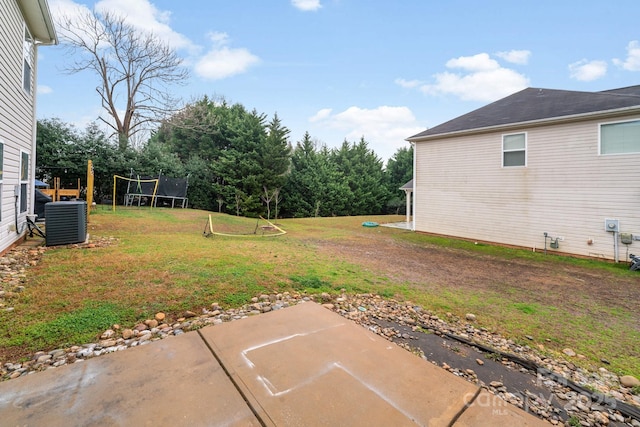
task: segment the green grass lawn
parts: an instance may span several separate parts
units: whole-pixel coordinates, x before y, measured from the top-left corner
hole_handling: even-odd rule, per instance
[[[288,234],[276,237],[203,237],[210,213],[199,210],[119,208],[116,212],[100,209],[90,216],[89,231],[92,239],[115,237],[118,243],[109,246],[80,249],[57,248],[47,250],[41,262],[27,271],[26,289],[14,303],[14,312],[0,312],[0,363],[37,351],[94,341],[105,329],[116,323],[129,327],[161,310],[174,319],[187,309],[195,312],[216,302],[227,308],[240,306],[261,293],[294,292],[339,292],[340,288],[352,293],[374,292],[384,296],[411,300],[439,313],[452,312],[461,316],[466,312],[485,313],[483,326],[514,338],[536,334],[550,350],[570,346],[588,357],[587,363],[596,363],[604,354],[611,363],[610,369],[640,377],[640,330],[637,313],[618,307],[604,306],[595,301],[568,314],[561,299],[553,302],[530,300],[524,291],[505,285],[502,292],[490,287],[470,290],[431,286],[425,277],[425,284],[399,281],[382,269],[358,262],[356,257],[338,257],[320,247],[327,242],[374,245],[385,240],[400,241],[410,249],[428,246],[447,247],[453,250],[485,257],[519,259],[551,266],[576,265],[591,272],[634,280],[622,267],[603,262],[540,256],[529,252],[420,235],[382,227],[364,230],[363,221],[391,222],[402,221],[403,216],[288,219],[276,221]],[[226,233],[252,233],[258,220],[212,213],[214,230]]]

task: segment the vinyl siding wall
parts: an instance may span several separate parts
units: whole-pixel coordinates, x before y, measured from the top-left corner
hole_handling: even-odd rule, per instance
[[[415,229],[421,231],[543,250],[545,244],[544,231],[554,237],[563,236],[559,249],[549,249],[547,240],[547,250],[580,255],[615,259],[613,234],[604,230],[605,218],[619,219],[621,231],[640,235],[640,154],[598,155],[599,124],[610,121],[591,120],[578,123],[529,128],[416,143],[416,160]],[[502,167],[502,135],[525,131],[527,135],[527,167]],[[619,244],[619,259],[623,262],[627,259],[627,246]],[[640,241],[634,241],[628,248],[631,253],[640,253]],[[615,120],[640,119],[640,115],[621,118]]]
[[[0,140],[4,145],[3,175],[0,205],[1,210],[0,225],[0,253],[21,237],[15,231],[15,209],[14,187],[20,184],[20,170],[21,152],[29,152],[29,163],[36,161],[32,149],[34,134],[34,97],[36,86],[33,77],[35,73],[35,57],[32,63],[33,68],[30,95],[23,90],[23,56],[24,22],[21,12],[14,0],[0,0],[0,70]],[[33,185],[28,184],[28,195],[27,212],[32,212]],[[18,222],[22,228],[25,221],[25,213],[21,213]],[[33,169],[31,163],[29,167],[30,175]],[[33,182],[31,174],[28,179]]]

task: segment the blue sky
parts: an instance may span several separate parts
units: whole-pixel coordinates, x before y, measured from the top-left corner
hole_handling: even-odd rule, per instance
[[[307,130],[313,139],[332,147],[364,137],[379,157],[386,161],[399,147],[409,146],[403,139],[527,87],[589,91],[597,91],[640,84],[640,3],[636,0],[597,1],[591,0],[485,1],[383,0],[108,0],[93,1],[48,0],[53,17],[72,14],[81,7],[122,12],[136,28],[152,31],[176,49],[191,73],[184,85],[174,87],[174,93],[189,101],[204,96],[219,97],[280,119],[291,130],[290,139],[294,145]],[[62,71],[70,56],[61,46],[43,48],[39,51],[38,118],[56,117],[81,128],[103,114],[95,88],[99,80],[90,72],[68,75]]]

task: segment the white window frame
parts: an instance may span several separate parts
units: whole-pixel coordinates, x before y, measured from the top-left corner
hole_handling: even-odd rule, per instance
[[[34,45],[32,36],[27,27],[24,23],[23,54],[22,86],[24,91],[27,95],[32,95],[33,91],[34,55]]]
[[[640,154],[640,142],[639,144],[638,151],[628,151],[612,153],[603,153],[602,146],[602,128],[603,126],[619,124],[628,123],[638,122],[640,125],[640,118],[635,118],[637,119],[632,119],[608,122],[599,123],[598,128],[598,155],[605,156],[627,155],[632,154]]]
[[[516,133],[502,134],[502,143],[501,160],[503,168],[508,168],[527,167],[528,159],[528,137],[527,132],[514,132]],[[514,136],[517,135],[524,135],[524,148],[513,149],[505,150],[505,138],[510,136]],[[513,152],[524,152],[524,164],[520,165],[505,165],[505,153],[510,153]]]

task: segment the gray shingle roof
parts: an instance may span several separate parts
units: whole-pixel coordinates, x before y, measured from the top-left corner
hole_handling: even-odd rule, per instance
[[[598,112],[640,106],[640,85],[616,89],[599,92],[587,92],[532,88],[528,88],[499,100],[466,114],[407,138],[413,140],[425,137],[496,126]]]
[[[401,187],[398,189],[405,190],[412,190],[413,188],[413,179],[412,179],[406,183]]]

